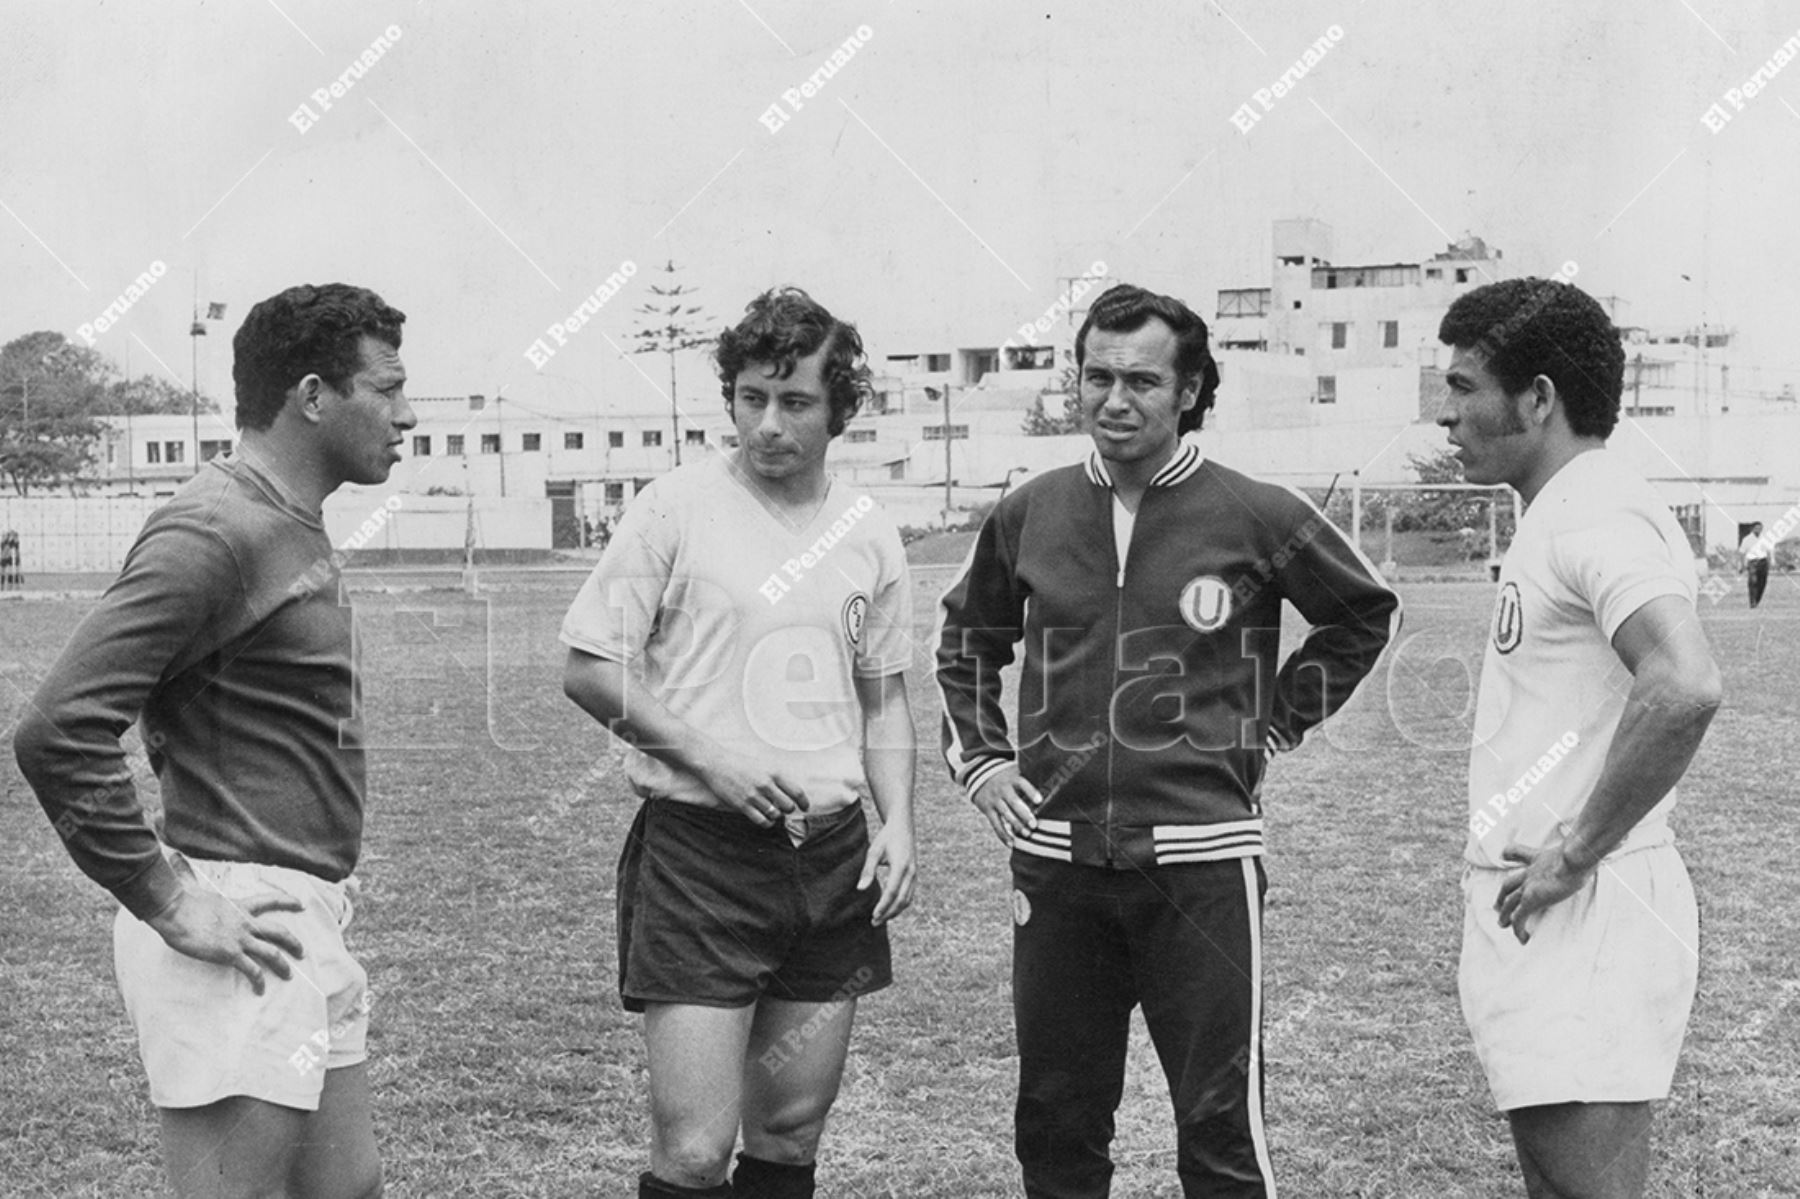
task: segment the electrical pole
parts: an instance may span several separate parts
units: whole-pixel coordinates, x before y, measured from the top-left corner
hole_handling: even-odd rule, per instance
[[[200,446],[198,432],[197,348],[199,336],[205,335],[205,327],[200,319],[197,298],[197,268],[193,277],[193,318],[190,329],[191,355],[191,411],[193,446],[192,451],[193,473],[197,475],[200,467]]]
[[[952,442],[951,407],[952,385],[946,381],[944,389],[943,416],[943,432],[945,447],[945,527],[949,527],[953,505],[952,482]]]
[[[667,286],[652,283],[649,288],[655,299],[635,309],[647,321],[635,333],[639,343],[632,353],[661,352],[668,354],[671,380],[669,395],[673,462],[679,468],[681,443],[676,371],[676,353],[711,345],[717,339],[703,332],[696,322],[704,316],[699,305],[684,305],[682,301],[697,290],[673,280],[678,266],[670,259],[662,270],[672,279]]]
[[[503,411],[501,406],[503,397],[500,392],[496,392],[495,399],[495,414],[497,425],[497,433],[499,460],[499,470],[500,492],[501,498],[505,498],[506,492],[506,482],[505,461]]]

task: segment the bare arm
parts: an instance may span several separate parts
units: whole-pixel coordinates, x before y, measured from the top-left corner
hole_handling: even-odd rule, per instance
[[[896,673],[874,678],[857,677],[854,683],[863,714],[864,740],[864,767],[875,805],[884,825],[871,844],[857,890],[862,890],[878,877],[878,866],[885,861],[888,869],[881,881],[881,894],[872,918],[877,925],[899,915],[910,905],[916,875],[915,838],[913,819],[913,791],[917,745],[904,674]]]
[[[744,755],[730,753],[704,733],[673,714],[621,664],[572,648],[565,666],[564,693],[615,735],[671,766],[693,773],[721,800],[759,824],[778,822],[784,813],[809,807],[801,786],[788,774],[771,764],[747,760]]]
[[[1663,799],[1687,769],[1721,700],[1721,678],[1692,606],[1678,597],[1666,596],[1648,602],[1621,625],[1612,643],[1634,678],[1624,712],[1595,788],[1565,838],[1539,849],[1510,845],[1502,856],[1525,867],[1503,882],[1496,905],[1502,927],[1512,927],[1521,943],[1528,941],[1527,918],[1577,892],[1605,855],[1621,843],[1635,825]]]

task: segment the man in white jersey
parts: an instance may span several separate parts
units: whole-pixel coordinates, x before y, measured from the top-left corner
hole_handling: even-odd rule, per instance
[[[1692,550],[1664,501],[1604,448],[1618,416],[1624,359],[1617,332],[1599,304],[1571,284],[1519,278],[1477,288],[1450,306],[1438,333],[1454,350],[1447,374],[1448,396],[1439,416],[1469,482],[1509,484],[1528,505],[1505,559],[1481,680],[1470,769],[1464,936],[1459,981],[1464,1011],[1497,1106],[1507,1114],[1531,1199],[1620,1199],[1642,1195],[1649,1163],[1650,1102],[1668,1094],[1697,979],[1698,919],[1694,895],[1667,821],[1675,790],[1720,702],[1720,676],[1697,620]]]
[[[643,1012],[652,1105],[651,1170],[640,1177],[639,1199],[687,1196],[810,1199],[819,1139],[844,1066],[856,1000],[892,981],[885,923],[908,906],[915,872],[911,801],[915,741],[903,673],[910,657],[910,584],[897,531],[867,496],[826,474],[825,451],[860,405],[869,378],[858,333],[802,292],[788,287],[758,297],[716,351],[725,399],[741,442],[737,453],[705,457],[656,481],[629,507],[564,622],[567,695],[632,747],[628,777],[643,802],[618,866],[620,994],[627,1009]],[[871,841],[860,801],[870,796],[883,825]],[[725,1177],[741,1126],[743,1149],[730,1182]]]

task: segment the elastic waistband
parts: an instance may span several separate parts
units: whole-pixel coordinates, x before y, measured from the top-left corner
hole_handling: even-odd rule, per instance
[[[312,896],[323,902],[336,919],[343,920],[351,899],[352,885],[350,878],[334,882],[299,869],[268,864],[201,858],[165,846],[165,854],[173,866],[177,858],[185,861],[197,878],[225,893],[242,888],[246,890],[274,887],[303,900]]]
[[[1129,826],[1125,825],[1106,826],[1039,817],[1035,827],[1016,837],[1014,847],[1017,852],[1068,862],[1124,868],[1140,868],[1263,856],[1264,850],[1263,823],[1260,817],[1213,823]]]
[[[1643,852],[1662,849],[1677,850],[1675,838],[1671,834],[1662,837],[1635,841],[1630,837],[1619,847],[1601,859],[1599,865],[1604,866]],[[1465,857],[1463,862],[1466,873],[1480,871],[1492,873],[1504,873],[1521,869],[1520,865],[1508,862],[1493,865],[1483,862],[1472,861]]]
[[[813,839],[837,827],[862,820],[865,813],[858,802],[821,814],[794,812],[773,825],[760,825],[736,810],[692,803],[666,798],[649,798],[644,801],[646,811],[672,816],[707,827],[721,834],[737,837],[752,836],[783,837],[796,843]]]

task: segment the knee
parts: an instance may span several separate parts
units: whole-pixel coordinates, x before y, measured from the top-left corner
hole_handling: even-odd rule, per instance
[[[830,1105],[829,1099],[805,1097],[794,1099],[768,1111],[755,1114],[746,1121],[746,1149],[754,1146],[757,1157],[784,1164],[804,1164],[814,1160]]]
[[[652,1171],[658,1178],[681,1187],[704,1188],[718,1185],[725,1178],[735,1140],[721,1144],[712,1137],[703,1136],[665,1136],[653,1154]]]

